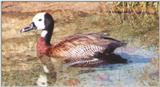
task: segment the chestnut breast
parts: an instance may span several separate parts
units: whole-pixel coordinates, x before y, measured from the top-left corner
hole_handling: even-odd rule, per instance
[[[46,55],[49,56],[49,52],[51,48],[51,45],[50,45],[46,43],[44,38],[42,36],[38,41],[37,46],[36,44],[37,51],[37,55],[40,56]]]

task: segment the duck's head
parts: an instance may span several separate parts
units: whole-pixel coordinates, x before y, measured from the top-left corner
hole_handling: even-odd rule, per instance
[[[36,14],[33,18],[31,23],[27,26],[20,30],[20,32],[27,32],[31,30],[35,30],[33,29],[38,30],[42,30],[41,37],[44,37],[47,43],[50,43],[50,41],[52,34],[54,26],[54,20],[52,16],[48,13],[44,12],[43,12]]]
[[[26,32],[34,29],[39,30],[45,30],[49,32],[53,31],[54,23],[53,17],[48,13],[44,12],[43,12],[36,14],[33,18],[31,23],[29,25],[19,31],[22,32]]]

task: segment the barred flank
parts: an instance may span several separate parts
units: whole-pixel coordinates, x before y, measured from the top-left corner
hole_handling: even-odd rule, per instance
[[[63,39],[58,43],[54,45],[53,46],[50,54],[54,57],[59,58],[63,58],[67,64],[68,63],[71,66],[86,66],[90,65],[99,64],[103,62],[103,60],[101,60],[98,58],[96,58],[94,57],[97,52],[100,53],[111,53],[118,47],[123,46],[123,42],[109,37],[104,36],[100,34],[94,33],[85,33],[83,34],[77,34],[70,36],[69,36],[64,39]]]
[[[79,66],[79,67],[92,66],[97,65],[103,62],[103,61],[100,60],[96,58],[91,58],[93,59],[87,60],[73,61],[68,63],[68,66]]]
[[[104,50],[104,48],[100,46],[94,45],[78,45],[77,47],[73,48],[72,48],[65,53],[64,55],[69,58],[76,58],[74,59],[81,58],[90,58],[92,55],[93,57],[95,52],[100,52]]]

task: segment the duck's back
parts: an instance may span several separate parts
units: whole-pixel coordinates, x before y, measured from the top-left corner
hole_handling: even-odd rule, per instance
[[[107,37],[103,37],[105,36],[100,34],[94,33],[85,33],[83,34],[77,34],[70,36],[67,37],[62,40],[58,43],[53,46],[51,50],[52,54],[52,56],[56,57],[71,58],[77,59],[80,58],[84,58],[86,59],[91,57],[95,55],[95,53],[99,52],[102,53],[107,50],[114,51],[114,49],[123,45],[123,42],[116,40],[112,38]]]

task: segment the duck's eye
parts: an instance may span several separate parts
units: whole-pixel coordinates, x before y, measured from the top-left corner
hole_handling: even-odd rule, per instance
[[[40,21],[42,21],[42,19],[37,20]]]

